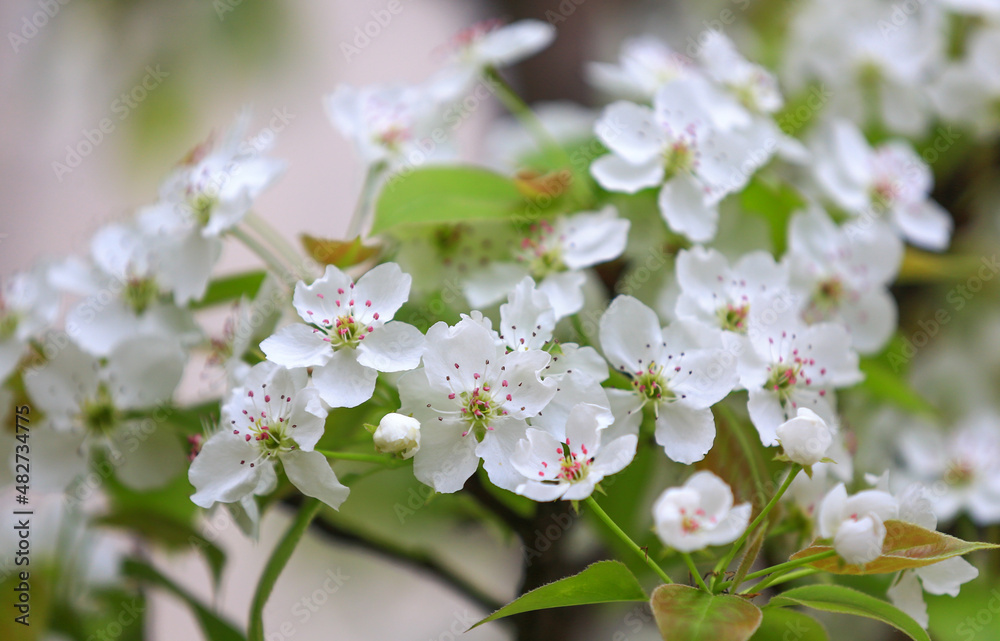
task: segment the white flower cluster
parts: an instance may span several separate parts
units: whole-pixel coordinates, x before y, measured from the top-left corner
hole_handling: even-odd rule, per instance
[[[0,296],[0,377],[22,377],[23,391],[46,415],[36,437],[60,463],[52,485],[64,488],[89,462],[112,458],[120,481],[139,489],[161,486],[183,469],[183,443],[169,428],[175,393],[194,351],[208,349],[227,374],[216,427],[204,438],[193,434],[189,475],[196,505],[237,504],[255,521],[258,496],[271,494],[283,480],[337,510],[350,494],[330,465],[339,453],[324,449],[327,421],[350,407],[379,412],[370,446],[387,462],[411,465],[415,478],[442,494],[460,491],[481,466],[494,486],[539,501],[583,501],[654,441],[669,460],[686,467],[707,460],[717,441],[716,414],[744,408],[761,444],[810,474],[792,483],[790,495],[846,564],[865,564],[881,556],[889,519],[929,528],[966,510],[979,524],[1000,522],[997,422],[986,419],[950,437],[900,439],[908,477],[930,485],[951,474],[952,490],[927,495],[913,485],[893,496],[887,482],[848,496],[853,467],[837,404],[837,392],[863,381],[860,356],[882,352],[897,329],[897,306],[891,292],[908,244],[927,250],[946,250],[952,234],[952,217],[930,198],[932,171],[908,143],[896,138],[871,146],[861,128],[871,116],[897,134],[923,130],[934,100],[913,93],[930,72],[949,95],[961,91],[966,100],[947,100],[955,120],[988,127],[980,103],[1000,96],[996,69],[977,71],[996,47],[995,25],[977,32],[964,55],[941,68],[926,42],[940,44],[942,4],[899,27],[891,40],[845,27],[863,19],[850,3],[808,3],[795,23],[786,77],[836,83],[837,102],[822,112],[801,142],[781,129],[775,116],[785,103],[775,74],[741,56],[725,35],[712,32],[692,59],[649,37],[626,42],[618,64],[594,63],[587,76],[614,99],[584,132],[602,152],[553,194],[559,206],[515,225],[462,223],[419,230],[397,249],[388,233],[386,259],[265,282],[254,301],[244,299],[225,339],[209,344],[193,313],[210,286],[224,238],[240,237],[254,200],[285,168],[242,143],[248,120],[244,115],[223,141],[197,148],[162,184],[158,201],[129,221],[105,226],[92,239],[90,257],[40,267],[6,281]],[[428,137],[446,153],[434,130],[447,106],[476,82],[546,46],[555,35],[551,25],[528,21],[507,26],[483,24],[458,37],[448,68],[421,86],[339,87],[325,102],[332,121],[357,147],[363,162],[381,181],[421,163],[412,158]],[[653,507],[654,530],[667,546],[684,553],[733,542],[746,532],[753,510],[745,492],[704,469],[663,492]],[[784,184],[797,197],[777,231],[784,249],[723,242],[719,217],[751,185]],[[977,572],[963,560],[951,560],[903,574],[889,594],[926,626],[922,592],[953,594]],[[636,257],[634,246],[665,246],[671,266],[653,293],[636,287],[603,288]],[[58,289],[81,295],[66,315],[66,333],[50,331],[59,316]],[[581,136],[580,127],[551,127],[554,140]],[[845,32],[864,57],[842,56]],[[863,113],[872,90],[881,98],[878,114]]]

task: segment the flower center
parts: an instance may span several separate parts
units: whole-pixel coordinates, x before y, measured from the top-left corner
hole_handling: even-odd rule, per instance
[[[871,190],[870,198],[873,204],[873,208],[880,212],[890,209],[899,196],[900,191],[899,188],[891,178],[883,177],[876,181]]]
[[[556,272],[565,271],[566,267],[562,259],[562,250],[554,228],[545,220],[531,225],[530,230],[533,236],[522,238],[521,243],[521,252],[517,259],[526,262],[533,276],[537,279],[541,279],[550,274]]]
[[[776,391],[779,394],[782,404],[786,401],[791,391],[797,384],[802,373],[802,363],[796,363],[790,366],[782,364],[774,366],[771,371],[771,375],[765,384],[765,388]]]
[[[690,514],[686,508],[680,508],[679,511],[681,515],[681,525],[682,531],[686,534],[694,534],[701,530],[707,515],[703,509],[699,508],[694,511],[694,514]],[[708,519],[713,523],[716,521],[715,516]]]
[[[3,304],[2,299],[0,299],[0,340],[5,340],[14,335],[20,322],[20,316],[15,310],[5,310]]]
[[[950,485],[957,486],[967,486],[974,480],[975,474],[974,468],[968,461],[957,459],[953,459],[948,465],[944,478]]]
[[[372,308],[372,300],[363,301],[363,307],[352,298],[354,283],[349,286],[352,291],[348,292],[341,288],[337,291],[338,297],[334,300],[336,307],[343,310],[342,314],[332,319],[328,318],[318,318],[314,310],[307,310],[307,314],[312,323],[318,327],[314,332],[322,332],[326,334],[325,341],[330,343],[335,347],[356,347],[369,334],[373,331],[375,326],[370,323],[379,319],[379,312],[370,315],[371,321],[367,322],[363,320],[362,315],[369,316],[366,311],[362,314],[359,310],[366,310]],[[316,293],[317,297],[324,298],[324,294]]]
[[[819,283],[813,293],[808,307],[805,312],[806,322],[815,323],[827,319],[839,308],[845,294],[844,284],[835,276]]]
[[[746,320],[749,313],[749,304],[745,303],[741,305],[728,304],[718,309],[716,313],[722,328],[729,331],[740,333],[746,333]]]
[[[585,445],[581,444],[581,452],[573,452],[568,442],[563,448],[563,457],[560,463],[560,471],[557,478],[567,482],[574,483],[578,482],[584,479],[588,476],[591,464],[593,463],[594,457],[590,456],[588,451]]]
[[[277,454],[295,449],[297,445],[291,436],[291,430],[298,426],[288,422],[292,397],[283,394],[276,400],[266,393],[266,384],[263,384],[256,398],[253,389],[247,392],[247,396],[254,399],[254,412],[242,410],[248,421],[243,434],[236,426],[236,420],[231,420],[234,435],[239,435],[247,442],[253,442],[258,449],[259,458],[248,463],[252,467],[262,458],[271,458]],[[261,395],[263,399],[263,406],[259,405]],[[248,462],[243,460],[241,465]]]
[[[81,410],[81,419],[84,426],[90,434],[107,436],[118,423],[120,418],[120,413],[114,405],[107,388],[104,384],[100,384],[95,398],[85,401]]]
[[[632,379],[632,383],[633,389],[647,401],[651,401],[655,403],[665,400],[672,400],[675,396],[673,392],[668,388],[663,376],[663,367],[652,362],[645,371],[636,372]]]
[[[481,442],[487,432],[493,429],[491,424],[494,420],[507,414],[506,410],[493,398],[490,385],[484,383],[470,392],[466,391],[460,394],[461,404],[461,414],[470,425],[470,429],[463,433],[463,437],[472,432],[477,440]]]
[[[217,198],[206,193],[202,192],[197,192],[193,197],[188,199],[188,206],[192,217],[201,227],[205,227],[208,223],[213,210],[218,202]]]
[[[142,314],[158,296],[159,292],[158,287],[154,279],[150,277],[131,277],[127,279],[123,294],[125,302],[133,309],[136,314]]]
[[[694,148],[688,141],[682,140],[677,140],[666,147],[663,153],[663,161],[666,180],[682,172],[689,172],[695,168],[696,164],[696,154]]]

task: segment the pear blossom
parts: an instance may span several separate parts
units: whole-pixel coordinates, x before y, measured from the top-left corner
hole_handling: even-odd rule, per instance
[[[900,572],[896,580],[887,592],[893,604],[911,616],[924,628],[928,627],[929,619],[923,593],[925,592],[935,595],[947,594],[953,597],[958,596],[962,584],[966,583],[978,577],[980,571],[962,557],[953,557],[933,564]],[[915,524],[929,530],[936,530],[937,518],[934,513],[930,490],[918,483],[907,486],[895,496],[900,505],[899,520]]]
[[[47,488],[61,489],[84,471],[92,450],[106,451],[119,479],[134,489],[148,489],[163,485],[183,469],[185,455],[180,443],[165,423],[162,406],[170,400],[183,372],[185,354],[175,340],[149,336],[124,340],[105,358],[99,359],[85,353],[72,343],[67,344],[42,365],[26,370],[23,378],[29,396],[45,414],[45,426],[32,432],[33,452],[47,460],[34,459],[41,473],[36,475]],[[150,419],[130,418],[128,412],[149,411]]]
[[[989,412],[975,413],[962,421],[950,433],[943,433],[939,430],[923,429],[904,431],[900,437],[899,448],[903,463],[903,470],[906,475],[934,488],[931,497],[935,515],[941,520],[950,521],[962,512],[967,512],[974,522],[984,526],[1000,522],[1000,468],[996,463],[1000,458],[1000,424],[995,414]]]
[[[853,346],[861,353],[875,353],[884,346],[896,328],[898,315],[895,301],[887,288],[894,280],[902,261],[903,245],[884,223],[875,220],[866,229],[858,225],[839,227],[820,209],[815,208],[796,215],[790,222],[788,263],[792,290],[805,300],[803,316],[808,323],[831,322],[843,325],[850,334]]]
[[[669,488],[662,493],[654,504],[653,513],[656,533],[664,544],[680,552],[687,553],[703,549],[709,546],[732,543],[747,529],[752,507],[748,502],[734,506],[732,490],[722,479],[709,471],[699,471],[694,474],[680,487]]]
[[[750,62],[739,53],[730,39],[723,32],[711,30],[701,36],[699,40],[698,60],[711,78],[725,87],[737,96],[742,104],[750,111],[758,113],[772,113],[782,108],[783,102],[776,77],[763,67]]]
[[[29,340],[38,336],[55,321],[59,311],[60,301],[58,293],[50,285],[44,269],[38,268],[32,270],[13,274],[0,283],[0,383],[14,371],[23,355]]]
[[[951,216],[929,196],[933,181],[932,171],[905,141],[891,140],[872,149],[856,126],[845,120],[833,120],[820,127],[811,144],[815,157],[813,165],[814,176],[820,188],[836,205],[861,218],[857,225],[868,225],[872,220],[884,216],[903,238],[915,246],[932,250],[943,250],[948,246],[953,226]]]
[[[891,131],[906,135],[919,136],[924,132],[932,112],[926,89],[928,75],[943,61],[945,44],[941,13],[929,2],[900,21],[895,12],[899,12],[897,5],[863,0],[845,0],[835,3],[813,0],[801,4],[791,23],[783,73],[788,85],[796,91],[811,82],[818,82],[829,89],[825,112],[863,124],[882,124]]]
[[[965,55],[961,60],[948,63],[932,82],[930,88],[930,97],[936,110],[946,121],[967,125],[980,136],[986,136],[997,131],[1000,126],[1000,120],[996,112],[996,106],[1000,100],[1000,71],[995,63],[1000,55],[1000,27],[994,22],[975,31],[968,36]],[[991,2],[994,12],[1000,13],[1000,5]]]
[[[800,406],[795,417],[779,425],[776,430],[776,437],[782,448],[785,455],[793,462],[807,468],[818,463],[824,459],[833,442],[833,431],[827,422],[810,409]]]
[[[735,101],[723,95],[714,95],[707,80],[696,78],[681,78],[660,89],[655,96],[653,108],[622,101],[613,103],[605,109],[595,128],[598,138],[612,152],[595,160],[591,166],[591,173],[600,185],[609,191],[631,193],[654,187],[660,187],[658,200],[661,213],[671,229],[697,242],[709,241],[715,236],[718,218],[718,203],[728,194],[741,190],[754,172],[768,160],[774,149],[768,142],[766,134],[749,127],[749,115],[743,128],[722,128],[716,123],[726,119],[726,110],[733,108],[746,113]]]
[[[307,375],[304,369],[289,370],[268,362],[262,362],[252,368],[243,386],[232,391],[223,406],[220,430],[203,444],[189,470],[189,479],[196,490],[191,501],[205,509],[217,502],[228,503],[236,502],[251,494],[261,494],[274,487],[274,465],[280,461],[289,480],[304,494],[318,499],[337,510],[346,499],[350,490],[339,482],[325,457],[313,449],[323,433],[327,414],[315,389],[307,386]]]
[[[527,479],[516,487],[515,492],[537,501],[580,500],[590,496],[601,480],[622,470],[633,460],[638,441],[636,435],[624,435],[602,445],[602,433],[608,422],[605,409],[597,405],[582,403],[571,409],[565,430],[565,439],[561,441],[548,432],[533,428],[527,428],[525,439],[520,440],[511,461],[515,469]]]
[[[584,300],[582,288],[585,281],[583,269],[618,258],[625,249],[630,222],[618,217],[616,209],[612,205],[595,212],[582,212],[569,216],[559,217],[550,223],[544,220],[532,224],[515,251],[515,262],[495,261],[464,279],[463,292],[473,308],[480,308],[500,301],[526,276],[532,276],[538,283],[538,288],[547,296],[557,320],[577,312],[583,307]]]
[[[508,24],[500,20],[493,19],[480,22],[458,33],[449,44],[452,64],[459,68],[478,73],[489,67],[503,67],[512,65],[536,54],[549,46],[556,38],[556,30],[553,25],[539,20],[527,19]]]
[[[289,324],[261,343],[260,347],[270,361],[289,368],[314,367],[312,380],[324,401],[332,407],[354,407],[368,400],[373,394],[378,372],[397,372],[417,368],[424,345],[424,338],[413,325],[393,320],[394,315],[408,298],[412,278],[393,263],[386,263],[369,270],[355,283],[338,268],[329,264],[323,276],[309,285],[301,281],[295,287],[293,303],[304,324]]]
[[[543,350],[550,353],[551,359],[542,372],[542,379],[556,385],[556,393],[542,412],[528,420],[531,425],[546,431],[557,439],[565,439],[565,431],[571,410],[581,402],[605,408],[600,420],[613,421],[609,400],[601,383],[609,377],[607,362],[593,347],[554,341],[555,314],[545,293],[538,289],[530,277],[525,277],[511,292],[506,303],[500,306],[500,321],[497,342],[511,351]],[[486,319],[479,318],[487,328],[492,329]]]
[[[383,453],[398,454],[404,459],[412,458],[419,449],[420,445],[420,422],[413,417],[395,413],[391,413],[384,415],[372,436],[376,450]]]
[[[102,227],[91,239],[91,262],[72,257],[49,267],[49,280],[55,287],[85,297],[68,311],[65,330],[82,349],[96,356],[107,356],[123,341],[140,336],[168,336],[187,346],[198,341],[200,334],[189,311],[177,306],[176,299],[171,300],[170,269],[163,260],[169,249],[162,238],[147,234],[136,224],[114,223]]]
[[[383,165],[390,169],[410,161],[412,155],[418,152],[423,159],[425,151],[417,144],[430,137],[439,120],[438,114],[443,106],[442,100],[430,85],[406,85],[402,84],[370,85],[358,88],[343,83],[324,99],[324,105],[328,118],[336,129],[353,143],[363,162],[369,167]],[[450,155],[450,149],[435,141],[434,157]]]
[[[510,464],[510,459],[528,426],[525,420],[538,415],[555,395],[555,381],[543,381],[540,376],[550,360],[549,354],[540,350],[510,351],[497,343],[495,335],[480,322],[468,317],[451,327],[440,321],[427,332],[427,348],[423,355],[423,367],[406,373],[397,381],[402,406],[399,413],[413,416],[421,423],[421,446],[414,456],[414,473],[418,480],[443,493],[457,492],[475,471],[481,458],[492,482],[498,486],[513,491],[523,479]]]
[[[811,409],[828,423],[836,423],[834,392],[836,388],[850,386],[862,380],[858,356],[850,347],[850,337],[842,326],[824,322],[807,327],[798,316],[798,309],[769,303],[766,307],[768,313],[751,315],[747,326],[748,349],[737,361],[740,384],[749,391],[748,408],[750,417],[765,446],[777,445],[777,427],[795,416],[800,407]]]
[[[591,84],[605,93],[618,98],[643,102],[651,101],[661,87],[676,79],[698,73],[697,65],[690,58],[674,50],[657,38],[650,36],[642,36],[626,40],[622,45],[618,64],[595,62],[588,63],[585,69],[586,77]]]
[[[746,334],[750,314],[757,301],[777,297],[790,298],[788,288],[789,275],[787,265],[776,262],[768,252],[756,251],[743,255],[731,268],[725,257],[716,250],[695,246],[677,253],[676,271],[680,292],[676,302],[676,317],[683,319],[691,319],[717,329],[738,334]]]
[[[728,355],[720,348],[701,348],[691,340],[681,322],[662,329],[656,313],[633,297],[619,296],[613,300],[601,319],[599,332],[601,347],[610,364],[631,380],[631,390],[608,389],[608,393],[616,419],[616,432],[637,433],[642,417],[642,408],[649,404],[656,416],[655,438],[671,460],[687,464],[702,460],[714,443],[716,428],[711,406],[726,397],[737,383],[736,369],[726,365]]]
[[[878,490],[865,490],[849,497],[844,484],[840,483],[829,492],[819,507],[818,524],[821,537],[833,539],[833,545],[839,556],[850,564],[862,565],[880,557],[886,534],[885,521],[897,518],[899,514],[899,504],[891,494]]]
[[[161,272],[168,280],[177,304],[200,299],[204,294],[212,269],[221,252],[221,236],[241,222],[251,208],[255,199],[275,182],[285,170],[285,163],[262,155],[268,146],[256,139],[251,143],[244,140],[250,120],[250,112],[245,110],[218,144],[211,140],[194,149],[161,184],[158,202],[142,209],[137,216],[138,223],[145,232],[160,238],[165,247],[160,256]]]

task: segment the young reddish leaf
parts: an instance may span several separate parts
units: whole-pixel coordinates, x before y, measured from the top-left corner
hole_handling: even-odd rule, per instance
[[[762,620],[762,611],[747,599],[728,595],[712,595],[698,589],[678,584],[660,585],[654,592],[651,601],[651,607],[661,635],[664,641],[748,641],[760,625]]]
[[[836,574],[864,575],[869,574],[892,573],[906,569],[927,566],[957,556],[964,555],[977,550],[998,548],[998,545],[979,542],[967,542],[952,536],[926,529],[914,524],[895,520],[885,521],[887,532],[881,556],[865,565],[855,565],[847,564],[838,557],[832,557],[811,563],[813,567]],[[834,549],[829,545],[813,545],[792,555],[791,560],[795,560]]]
[[[373,247],[363,245],[360,236],[350,241],[329,240],[316,237],[303,233],[300,237],[303,246],[310,257],[321,264],[332,265],[342,269],[359,264],[377,255],[380,250],[378,246]]]

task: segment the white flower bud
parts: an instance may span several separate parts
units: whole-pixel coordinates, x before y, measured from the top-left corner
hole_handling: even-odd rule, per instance
[[[824,458],[833,441],[833,432],[828,424],[824,420],[811,410],[806,408],[799,408],[796,417],[781,424],[776,430],[777,437],[787,457],[792,461],[806,467],[816,464]]]
[[[378,427],[373,434],[373,439],[376,450],[383,453],[399,454],[405,459],[409,459],[416,453],[420,446],[420,422],[415,418],[396,413],[389,413],[382,418]]]
[[[877,516],[869,514],[856,520],[850,519],[844,521],[839,528],[834,538],[834,547],[837,552],[847,563],[862,565],[874,560],[880,556],[887,532],[884,523]]]

